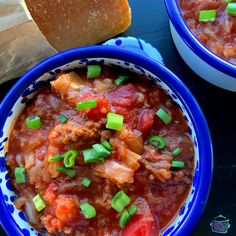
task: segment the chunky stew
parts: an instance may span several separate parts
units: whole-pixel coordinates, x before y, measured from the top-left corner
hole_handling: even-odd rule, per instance
[[[29,222],[38,230],[46,235],[111,236],[144,236],[159,235],[176,216],[187,196],[191,185],[194,163],[194,149],[188,130],[188,126],[180,109],[161,88],[151,85],[147,78],[115,68],[97,65],[90,65],[86,68],[61,73],[47,86],[39,90],[34,99],[30,102],[16,121],[10,136],[7,162],[10,170],[16,193],[15,206],[25,212]]]
[[[234,0],[178,0],[184,18],[186,22],[196,37],[207,47],[216,54],[221,57],[228,61],[236,64],[236,1]]]

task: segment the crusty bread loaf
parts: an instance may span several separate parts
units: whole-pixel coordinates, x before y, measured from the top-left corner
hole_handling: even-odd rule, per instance
[[[70,48],[87,45],[95,44],[118,34],[122,32],[128,28],[131,22],[131,11],[127,0],[25,0],[27,7],[30,12],[32,17],[48,41],[56,50],[61,51]]]

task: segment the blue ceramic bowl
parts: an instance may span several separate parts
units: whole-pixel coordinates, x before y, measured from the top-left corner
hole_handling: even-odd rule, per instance
[[[181,56],[191,69],[201,77],[207,81],[221,88],[236,92],[236,65],[231,63],[227,61],[215,54],[211,51],[201,42],[198,39],[192,32],[186,23],[183,17],[177,0],[165,0],[165,2],[170,21],[170,26],[172,37],[177,49]]]
[[[39,235],[28,223],[23,213],[15,208],[13,204],[14,198],[14,193],[10,184],[9,176],[5,161],[7,157],[7,145],[10,129],[13,123],[16,118],[24,108],[26,100],[32,98],[37,90],[44,85],[62,70],[85,67],[87,63],[94,62],[114,66],[119,66],[128,70],[144,75],[164,89],[181,108],[188,123],[195,150],[195,158],[194,179],[188,196],[177,217],[168,227],[163,234],[163,236],[172,235],[178,236],[189,235],[198,221],[204,209],[208,196],[211,184],[213,168],[213,158],[211,140],[210,135],[206,121],[202,112],[193,96],[182,81],[161,64],[154,60],[137,52],[119,47],[111,46],[91,46],[77,49],[73,49],[56,55],[44,61],[33,68],[22,77],[9,92],[3,101],[0,107],[1,120],[0,125],[0,205],[1,212],[0,217],[1,223],[8,235],[22,235],[26,236]]]

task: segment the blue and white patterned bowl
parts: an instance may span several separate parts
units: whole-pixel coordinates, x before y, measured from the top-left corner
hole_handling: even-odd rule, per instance
[[[195,166],[193,183],[188,197],[184,205],[176,218],[163,234],[163,236],[171,235],[180,236],[188,236],[197,223],[204,209],[210,189],[213,169],[213,158],[211,140],[207,124],[203,114],[193,96],[182,81],[161,64],[147,56],[141,54],[141,53],[115,46],[91,46],[77,49],[73,49],[56,55],[44,61],[33,68],[22,77],[9,92],[3,101],[0,107],[1,120],[0,121],[0,207],[1,211],[0,216],[0,221],[8,235],[18,235],[31,236],[40,235],[28,223],[23,213],[15,208],[13,204],[14,198],[14,193],[10,183],[9,176],[5,161],[7,157],[7,145],[10,129],[17,117],[24,108],[26,101],[34,96],[35,92],[53,78],[62,70],[84,67],[88,63],[94,62],[107,65],[118,66],[137,73],[145,75],[152,81],[164,89],[181,108],[184,114],[189,126],[195,150]]]

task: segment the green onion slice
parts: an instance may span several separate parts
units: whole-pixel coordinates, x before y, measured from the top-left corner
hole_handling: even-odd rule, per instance
[[[236,2],[230,2],[232,3],[228,3],[226,10],[227,14],[230,15],[236,16]]]
[[[91,79],[94,78],[99,77],[101,74],[101,66],[99,65],[88,65],[87,68],[87,78]]]
[[[118,86],[123,84],[127,81],[128,77],[127,75],[121,75],[115,80],[115,84]]]
[[[48,162],[56,162],[62,160],[64,158],[64,154],[62,155],[63,154],[58,154],[54,156],[48,158]]]
[[[71,150],[67,151],[64,155],[64,165],[66,168],[70,168],[74,167],[75,163],[75,159],[77,158],[78,154],[78,152],[74,150]]]
[[[176,168],[183,168],[185,165],[183,161],[177,161],[173,160],[171,164],[171,167]]]
[[[165,124],[169,124],[171,122],[172,118],[168,113],[161,108],[156,112],[156,114]]]
[[[26,169],[23,167],[18,167],[16,168],[15,169],[15,176],[16,182],[17,184],[21,184],[26,182],[26,175],[25,177]]]
[[[37,129],[41,127],[42,126],[41,119],[39,116],[34,115],[32,116],[27,117],[26,122],[26,126],[31,129]]]
[[[87,163],[93,163],[100,162],[104,161],[104,159],[97,156],[97,154],[95,150],[93,149],[88,149],[83,151],[84,162]]]
[[[107,149],[108,151],[112,151],[112,147],[110,143],[106,140],[102,142],[103,147]]]
[[[126,225],[127,225],[131,218],[127,210],[124,210],[121,215],[119,220],[119,224],[122,229],[124,229]]]
[[[84,204],[80,205],[80,210],[81,208],[82,212],[86,219],[90,219],[96,216],[96,210],[93,206],[88,203],[82,203]]]
[[[118,212],[122,212],[126,206],[130,204],[131,199],[128,197],[124,191],[120,191],[113,197],[111,205],[113,209],[114,209]]]
[[[124,117],[121,115],[112,113],[108,113],[107,115],[107,119],[106,128],[114,130],[116,130],[120,131],[123,127],[123,123]]]
[[[214,9],[212,10],[203,10],[199,12],[199,22],[214,22],[216,18],[216,10]]]
[[[42,210],[46,207],[44,202],[41,196],[39,195],[40,194],[36,195],[33,199],[34,204],[37,211],[41,211]]]
[[[68,176],[72,178],[76,176],[76,174],[77,174],[75,170],[71,170],[71,169],[59,166],[56,168],[56,170],[57,172],[64,173],[68,175]]]
[[[69,120],[68,119],[65,115],[61,114],[60,113],[59,118],[60,123],[65,123]]]
[[[176,148],[172,153],[173,156],[176,156],[182,153],[182,149],[178,148]]]
[[[105,158],[107,157],[112,153],[106,149],[102,144],[95,144],[91,146],[93,147],[93,148],[96,152],[96,157],[99,158]]]
[[[81,110],[95,108],[97,107],[97,100],[93,100],[95,99],[91,100],[84,100],[80,102],[78,102],[76,106],[77,108],[77,110]]]
[[[161,149],[165,148],[166,144],[166,141],[163,137],[159,136],[153,136],[149,138],[148,143],[149,143],[155,147],[159,149]]]
[[[88,178],[84,178],[82,182],[82,185],[85,187],[89,187],[90,183],[91,185],[91,180]]]
[[[131,205],[128,210],[128,212],[131,218],[133,216],[137,213],[137,206],[135,205]]]

